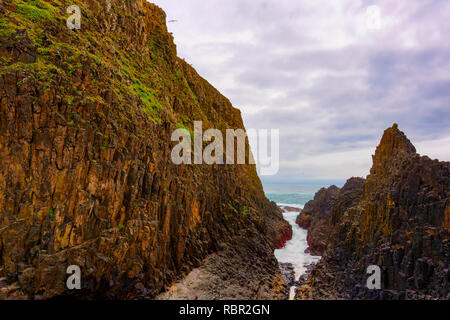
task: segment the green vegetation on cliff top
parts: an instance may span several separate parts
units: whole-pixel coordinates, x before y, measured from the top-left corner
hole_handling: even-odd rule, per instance
[[[3,0],[5,16],[0,19],[0,32],[3,40],[14,46],[24,41],[31,41],[34,47],[35,62],[26,63],[11,55],[0,56],[0,77],[6,74],[20,74],[16,88],[22,88],[24,82],[31,83],[39,90],[39,97],[47,93],[60,99],[58,110],[53,110],[65,119],[62,123],[79,130],[95,127],[99,134],[121,136],[117,131],[127,130],[132,135],[142,140],[151,138],[157,126],[164,126],[167,132],[181,127],[193,134],[193,121],[203,121],[203,130],[213,127],[222,130],[243,125],[239,111],[233,108],[228,100],[197,74],[193,68],[183,60],[177,57],[172,35],[167,30],[164,11],[149,2],[111,0],[111,11],[107,11],[104,1],[86,0],[74,0],[69,5],[78,5],[82,10],[81,30],[68,30],[67,21],[70,15],[66,11],[69,4],[60,1],[26,0]],[[142,121],[146,124],[139,130],[128,130],[129,126]],[[261,184],[255,171],[249,174],[257,187]],[[126,140],[112,139],[122,147],[126,148]],[[104,123],[114,124],[105,133]],[[95,162],[101,159],[90,159]],[[73,116],[73,111],[79,115]]]
[[[69,30],[65,24],[70,15],[66,13],[68,4],[58,1],[35,0],[31,1],[13,0],[4,0],[9,9],[0,20],[0,38],[12,41],[17,30],[25,30],[36,48],[36,62],[28,64],[3,57],[0,61],[0,75],[7,72],[21,70],[33,75],[44,89],[51,88],[53,83],[62,79],[65,84],[61,88],[68,104],[97,103],[108,109],[102,95],[104,90],[111,90],[118,101],[117,108],[123,112],[123,120],[131,122],[140,108],[145,113],[150,121],[159,124],[168,119],[175,123],[179,122],[191,126],[191,116],[186,116],[186,112],[173,112],[173,99],[180,100],[179,105],[194,106],[192,116],[199,120],[206,119],[195,95],[190,88],[181,68],[171,37],[167,32],[164,19],[159,16],[153,16],[154,20],[150,24],[133,16],[116,2],[112,0],[112,10],[108,13],[105,6],[100,6],[99,1],[72,1],[69,5],[78,5],[82,11],[82,30]],[[135,26],[148,28],[146,36],[140,35],[132,40],[123,28],[137,29]],[[101,73],[109,76],[107,86],[95,76]],[[80,75],[84,76],[89,71],[92,76],[80,85]],[[133,102],[136,96],[140,102],[136,107]],[[118,16],[122,21],[118,27]]]

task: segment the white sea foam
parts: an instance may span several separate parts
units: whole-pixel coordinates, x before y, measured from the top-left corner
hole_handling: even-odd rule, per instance
[[[302,275],[306,273],[308,265],[316,263],[320,260],[320,256],[313,256],[305,252],[308,246],[307,241],[307,231],[299,227],[295,222],[298,212],[284,212],[283,215],[285,219],[292,225],[293,231],[293,235],[292,240],[288,241],[285,247],[281,249],[275,250],[275,255],[278,261],[284,263],[291,263],[294,267],[295,277],[297,281]]]

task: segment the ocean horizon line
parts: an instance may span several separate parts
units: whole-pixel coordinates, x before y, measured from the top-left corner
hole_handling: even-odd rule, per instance
[[[297,186],[311,186],[328,187],[332,185],[337,185],[335,186],[342,187],[345,183],[347,181],[341,180],[319,180],[303,181],[293,182],[289,181],[271,182],[266,182],[262,180],[262,183],[263,187],[266,186],[276,185]]]

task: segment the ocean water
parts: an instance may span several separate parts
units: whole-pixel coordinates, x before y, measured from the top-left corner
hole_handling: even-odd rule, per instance
[[[292,225],[293,231],[293,236],[291,240],[287,242],[285,247],[281,249],[275,250],[275,255],[278,261],[285,263],[291,263],[294,267],[296,281],[307,271],[307,266],[311,264],[315,263],[320,260],[320,257],[310,255],[309,253],[305,253],[305,251],[308,247],[307,240],[307,231],[299,227],[295,222],[298,212],[285,211],[283,214],[284,218]]]
[[[292,225],[293,233],[292,239],[288,241],[285,247],[281,249],[275,250],[275,256],[280,263],[288,263],[293,264],[296,281],[307,271],[307,266],[318,262],[321,258],[304,252],[308,248],[307,239],[307,231],[299,227],[295,222],[296,218],[299,213],[286,210],[283,213],[284,218]],[[303,208],[308,201],[312,200],[315,194],[321,187],[317,186],[287,185],[268,185],[264,186],[267,197],[281,206],[286,205],[293,207]],[[296,288],[292,286],[290,293],[290,301],[294,298]]]
[[[289,184],[265,184],[264,187],[264,191],[269,199],[279,204],[292,205],[298,207],[303,207],[308,201],[313,199],[316,193],[322,186],[299,185]]]
[[[270,200],[275,202],[281,205],[289,205],[303,208],[303,207],[308,201],[312,200],[315,194],[322,186],[303,185],[283,184],[264,184],[264,190],[266,195]]]

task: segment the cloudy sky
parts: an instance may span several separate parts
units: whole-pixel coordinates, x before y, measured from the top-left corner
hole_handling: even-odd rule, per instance
[[[385,0],[379,1],[341,0],[154,0],[167,14],[167,20],[178,20],[167,24],[174,35],[179,55],[193,65],[200,74],[232,101],[233,105],[241,110],[247,128],[280,129],[280,170],[278,176],[262,177],[263,182],[304,183],[344,182],[349,176],[367,176],[371,165],[371,158],[384,130],[396,122],[417,147],[419,153],[443,160],[450,161],[450,0]]]

